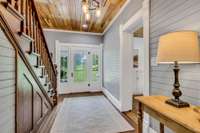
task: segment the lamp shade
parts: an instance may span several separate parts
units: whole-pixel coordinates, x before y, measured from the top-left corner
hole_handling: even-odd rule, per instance
[[[159,42],[159,44],[157,56],[157,63],[173,63],[176,61],[178,61],[178,63],[199,63],[200,61],[200,49],[199,45],[198,34],[197,32],[187,31],[181,31],[179,32],[174,32],[166,34],[160,37]]]

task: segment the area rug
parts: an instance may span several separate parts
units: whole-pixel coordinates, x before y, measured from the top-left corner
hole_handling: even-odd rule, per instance
[[[133,128],[121,115],[104,96],[88,96],[86,97],[81,97],[65,98],[61,106],[61,108],[56,118],[50,133],[116,133],[128,131],[133,131],[134,129]]]

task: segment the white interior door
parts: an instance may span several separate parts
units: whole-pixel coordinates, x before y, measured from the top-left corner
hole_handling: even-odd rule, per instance
[[[140,37],[141,38],[137,37],[133,37],[133,53],[138,56],[138,66],[139,67],[135,68],[134,67],[135,75],[133,75],[136,79],[135,83],[134,81],[133,84],[133,85],[137,86],[136,87],[133,93],[134,94],[142,94],[144,86],[144,82],[143,84],[144,78],[143,80],[144,74],[144,67],[145,69],[144,62],[144,39]]]
[[[60,81],[58,85],[59,86],[60,86],[58,90],[60,94],[67,93],[85,92],[92,91],[99,91],[101,88],[101,49],[98,47],[84,47],[76,46],[78,47],[61,45],[59,49],[57,49],[59,60],[57,57],[58,62],[58,66],[60,69],[58,74],[59,76]]]

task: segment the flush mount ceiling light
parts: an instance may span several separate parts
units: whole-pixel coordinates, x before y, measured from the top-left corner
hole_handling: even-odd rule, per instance
[[[88,28],[88,25],[87,24],[83,24],[82,27],[84,28]]]
[[[90,20],[92,14],[95,13],[96,17],[100,17],[101,13],[101,11],[102,5],[101,7],[102,4],[97,0],[82,0],[82,8],[83,12],[85,15],[86,20]]]

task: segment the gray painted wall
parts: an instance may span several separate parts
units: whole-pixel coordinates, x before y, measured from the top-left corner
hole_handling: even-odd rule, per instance
[[[150,28],[150,52],[151,58],[156,57],[157,52],[158,42],[159,36],[164,34],[168,32],[180,30],[192,30],[200,32],[200,20],[199,22],[200,14],[200,0],[151,0],[151,5]],[[191,65],[181,65],[180,78],[181,88],[183,92],[182,99],[187,101],[195,105],[200,105],[200,64]],[[162,95],[171,96],[172,87],[173,81],[173,73],[171,65],[160,65],[156,66],[151,66],[150,83],[150,95]],[[159,123],[152,120],[151,125],[154,129],[158,130]],[[172,131],[167,131],[170,132]]]
[[[131,1],[127,7],[118,18],[104,36],[104,56],[103,58],[104,62],[103,66],[104,74],[103,83],[104,81],[104,86],[113,96],[119,100],[120,93],[119,90],[119,79],[120,75],[119,64],[119,54],[120,48],[119,50],[120,45],[119,30],[120,25],[123,24],[132,16],[142,7],[142,4],[143,0],[131,0]]]
[[[45,36],[48,44],[49,50],[54,54],[53,58],[54,56],[54,62],[55,60],[55,40],[58,40],[62,42],[70,43],[87,44],[94,44],[98,45],[102,43],[103,41],[101,36],[93,35],[87,35],[75,33],[60,32],[44,31]]]
[[[15,131],[15,84],[16,86],[15,81],[15,51],[5,35],[0,28],[0,106],[0,130],[5,133],[14,133]]]

